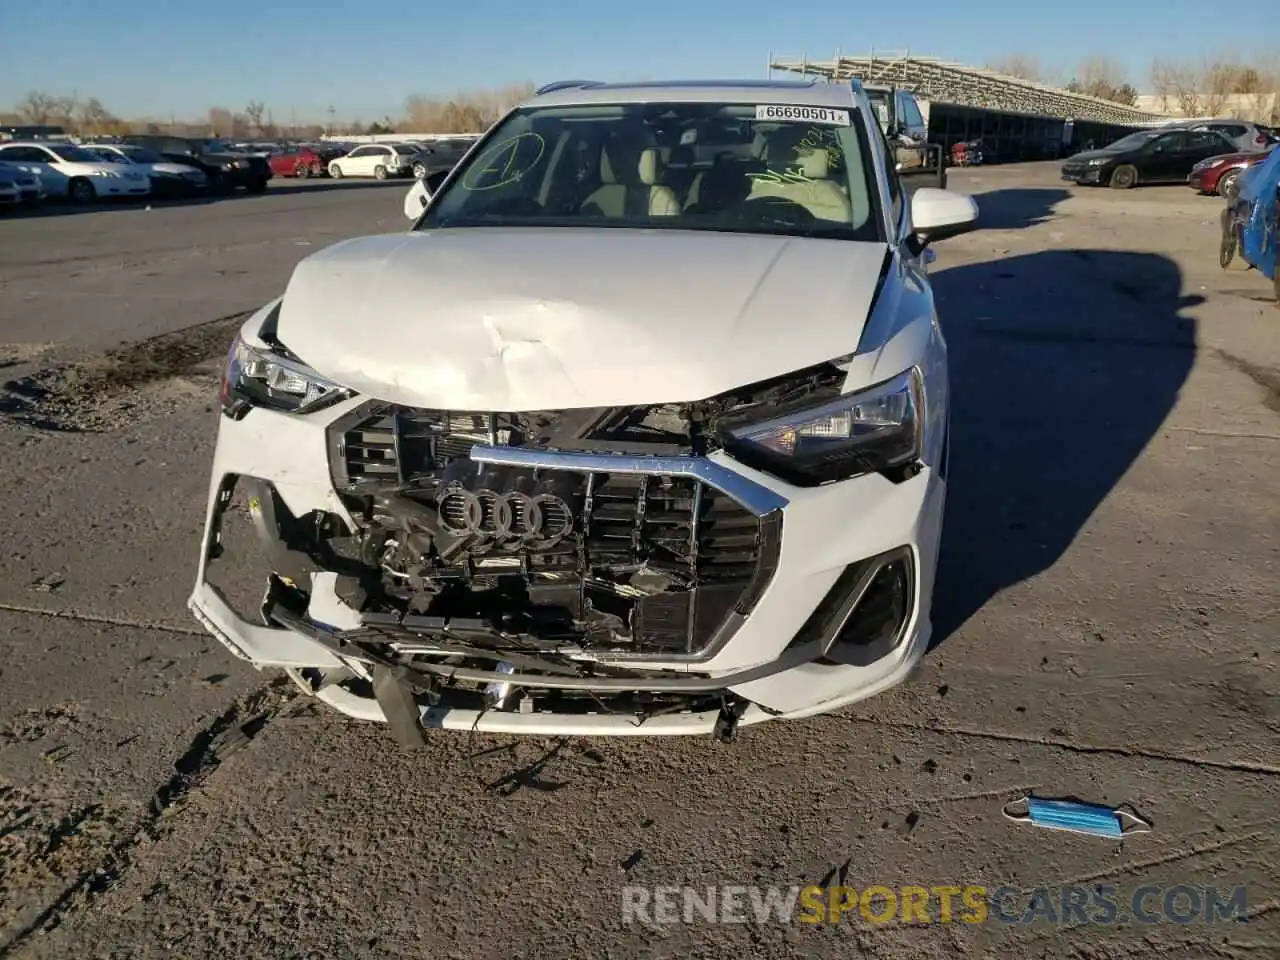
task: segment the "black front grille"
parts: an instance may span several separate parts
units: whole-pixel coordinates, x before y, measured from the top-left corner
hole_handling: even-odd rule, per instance
[[[593,472],[540,468],[503,468],[491,482],[498,493],[549,486],[561,491],[572,506],[572,535],[547,546],[505,548],[501,543],[461,562],[464,569],[441,570],[443,576],[481,580],[505,575],[520,578],[530,605],[564,608],[573,621],[584,622],[594,610],[616,616],[631,638],[618,649],[641,656],[706,654],[723,627],[748,614],[773,574],[780,542],[780,517],[760,518],[714,487],[687,476]],[[437,479],[454,461],[466,461],[474,444],[523,446],[554,413],[515,415],[423,410],[370,405],[334,425],[330,448],[335,486],[357,505],[364,491],[389,486],[424,491],[423,501],[431,502]]]

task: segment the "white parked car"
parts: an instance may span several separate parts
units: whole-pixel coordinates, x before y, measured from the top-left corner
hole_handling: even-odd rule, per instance
[[[346,155],[330,161],[328,169],[332,178],[351,177],[374,177],[378,179],[409,176],[413,174],[414,160],[421,152],[420,148],[402,144],[364,144],[356,147]]]
[[[138,167],[148,175],[156,192],[189,193],[206,190],[208,186],[208,177],[202,170],[189,165],[169,161],[162,155],[144,147],[127,144],[110,144],[105,143],[84,146],[103,160]]]
[[[78,203],[88,203],[98,199],[118,197],[141,197],[151,192],[150,181],[146,173],[130,165],[106,162],[87,149],[67,143],[31,141],[0,143],[0,160],[39,176],[46,194],[51,197],[66,197]]]
[[[351,716],[386,721],[411,741],[431,728],[559,735],[734,734],[740,725],[831,711],[901,682],[926,650],[946,487],[949,426],[947,354],[926,271],[927,244],[975,228],[978,207],[970,197],[932,188],[904,195],[891,154],[860,84],[743,82],[739,84],[554,84],[508,114],[439,186],[409,232],[344,240],[301,261],[282,295],[244,323],[227,361],[206,523],[191,610],[234,653],[260,667],[283,667],[302,689]],[[238,606],[216,585],[227,567],[262,572],[266,597]],[[672,145],[687,148],[681,170],[665,164]],[[223,529],[251,518],[258,538]]]

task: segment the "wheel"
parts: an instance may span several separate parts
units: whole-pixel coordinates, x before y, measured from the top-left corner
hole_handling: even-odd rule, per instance
[[[1227,269],[1234,257],[1237,247],[1234,226],[1234,220],[1231,208],[1229,206],[1220,213],[1220,222],[1221,234],[1219,252],[1219,264],[1222,269]]]
[[[336,162],[329,164],[329,174],[334,179],[341,179],[343,175],[340,165]]]
[[[418,162],[413,165],[412,174],[417,179],[425,179],[428,174],[428,170],[427,165],[421,162]]]
[[[374,175],[377,180],[387,180],[388,174],[386,167],[380,164],[374,167]]]
[[[1127,164],[1117,167],[1112,173],[1109,182],[1110,187],[1117,189],[1128,189],[1134,187],[1138,181],[1138,172],[1134,166]]]
[[[266,191],[268,185],[268,181],[264,179],[252,181],[246,184],[245,188],[247,193],[252,194],[260,194]]]
[[[74,178],[69,185],[69,195],[71,200],[78,204],[88,204],[93,202],[97,195],[94,186],[87,178]]]
[[[1280,264],[1277,264],[1272,280],[1273,280],[1273,291],[1275,299],[1275,306],[1280,309]]]
[[[1225,270],[1229,268],[1235,256],[1237,246],[1234,231],[1228,231],[1223,236],[1220,244],[1219,259],[1220,267]]]
[[[1219,180],[1217,186],[1217,193],[1230,202],[1234,201],[1238,190],[1240,174],[1240,170],[1232,170],[1223,175]]]
[[[298,163],[294,171],[295,177],[305,179],[311,176],[311,168],[307,165],[303,163]]]
[[[309,173],[311,176],[318,177],[322,176],[324,172],[324,168],[320,161],[314,161],[308,168]]]
[[[228,188],[228,183],[226,178],[222,172],[218,170],[209,171],[208,178],[208,189],[210,193],[224,193]]]

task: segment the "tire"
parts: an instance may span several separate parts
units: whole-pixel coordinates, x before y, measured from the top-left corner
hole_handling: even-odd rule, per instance
[[[1240,170],[1232,170],[1223,175],[1219,180],[1217,186],[1217,194],[1231,202],[1235,200],[1235,196],[1238,190],[1240,175]]]
[[[417,179],[425,179],[429,172],[426,164],[420,162],[413,164],[412,175]]]
[[[1113,170],[1109,180],[1109,186],[1114,189],[1130,189],[1138,184],[1138,173],[1136,168],[1129,164],[1123,164]]]
[[[940,167],[938,172],[936,185],[938,189],[947,189],[948,173],[945,167]]]
[[[245,186],[246,192],[255,195],[264,193],[267,189],[268,181],[264,179],[250,181]]]
[[[68,185],[68,194],[71,201],[82,206],[94,202],[97,198],[96,189],[87,178],[73,178]]]
[[[1220,243],[1219,260],[1220,267],[1225,270],[1229,268],[1235,256],[1237,248],[1236,239],[1233,231],[1227,231],[1223,236]]]
[[[332,179],[341,179],[343,175],[340,165],[335,162],[329,165],[329,173]]]
[[[300,163],[295,167],[294,176],[301,179],[306,179],[310,177],[312,172],[310,166]]]
[[[320,161],[315,161],[308,167],[309,175],[315,177],[321,177],[324,173],[324,167]]]
[[[374,175],[377,180],[385,180],[388,176],[388,172],[385,166],[380,164],[374,167]]]

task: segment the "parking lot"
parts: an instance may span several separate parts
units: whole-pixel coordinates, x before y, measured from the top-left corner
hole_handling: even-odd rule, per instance
[[[938,245],[934,285],[951,354],[954,429],[947,521],[935,599],[936,645],[908,684],[833,716],[747,728],[731,746],[708,739],[572,741],[436,734],[425,751],[404,750],[383,727],[353,722],[303,700],[290,682],[246,668],[194,623],[184,606],[193,579],[216,415],[217,372],[237,318],[279,292],[298,259],[346,236],[403,230],[403,183],[275,183],[263,196],[0,219],[0,491],[4,498],[0,593],[0,956],[194,957],[770,956],[1250,957],[1280,957],[1280,509],[1280,315],[1261,276],[1217,267],[1219,201],[1179,187],[1113,191],[1065,186],[1053,164],[953,170],[950,187],[977,196],[985,229]],[[1036,888],[1116,884],[1122,904],[1142,886],[1246,887],[1248,923],[872,923],[851,913],[841,923],[623,924],[624,886],[1012,886],[1027,900]],[[1036,829],[1001,817],[1005,802],[1027,792],[1137,808],[1154,830],[1121,842]]]

